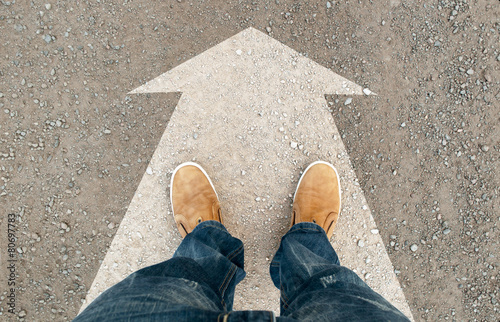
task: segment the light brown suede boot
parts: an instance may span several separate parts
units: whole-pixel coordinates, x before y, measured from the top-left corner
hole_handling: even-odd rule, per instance
[[[215,220],[222,223],[221,215],[221,211],[217,194],[209,177],[200,165],[192,162],[187,162],[178,166],[174,171],[171,178],[170,193],[172,208],[175,221],[182,237],[184,237],[194,229],[199,223],[209,220]]]
[[[331,238],[341,210],[341,193],[339,177],[335,168],[331,164],[321,161],[317,161],[308,166],[301,177],[298,183],[294,198],[291,226],[297,223],[304,222],[312,222],[317,224],[324,229],[329,239]]]

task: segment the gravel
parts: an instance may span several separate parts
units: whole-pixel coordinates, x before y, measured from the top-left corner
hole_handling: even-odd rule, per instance
[[[128,91],[161,72],[174,67],[250,25],[262,30],[340,75],[372,89],[379,96],[328,98],[334,118],[393,264],[416,320],[465,320],[498,321],[498,299],[499,181],[498,102],[500,98],[498,2],[442,1],[432,3],[393,1],[389,3],[324,1],[318,3],[282,0],[263,3],[221,2],[216,9],[198,2],[107,2],[95,3],[2,1],[0,16],[1,43],[0,90],[0,200],[6,211],[18,214],[19,237],[18,318],[26,320],[71,320],[77,312],[144,172],[153,174],[148,162],[180,97],[170,94],[127,98]],[[289,147],[300,148],[304,138],[294,138]],[[5,293],[1,293],[0,314],[5,315]],[[360,247],[361,238],[351,239]]]

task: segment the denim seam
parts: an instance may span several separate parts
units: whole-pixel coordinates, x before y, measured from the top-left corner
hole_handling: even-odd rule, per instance
[[[222,322],[227,321],[231,312],[225,312],[220,314],[219,314],[217,318],[217,322]]]
[[[237,256],[240,252],[243,247],[243,244],[235,250],[226,256],[230,260]]]
[[[226,313],[227,309],[226,304],[223,298],[221,300],[221,304],[223,308],[223,309]]]
[[[233,269],[233,265],[231,265],[231,266],[227,273],[226,274],[226,275],[224,279],[219,287],[219,292],[222,292],[222,289],[228,277],[231,273]]]
[[[288,303],[288,299],[285,294],[283,288],[284,290],[283,285],[280,280],[280,295],[282,300],[284,304],[284,308],[287,309],[289,305]]]
[[[233,264],[227,274],[219,288],[219,291],[221,295],[222,299],[223,299],[225,291],[236,271],[236,265]]]

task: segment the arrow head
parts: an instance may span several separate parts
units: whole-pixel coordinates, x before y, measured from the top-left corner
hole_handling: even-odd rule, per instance
[[[295,91],[308,92],[315,96],[328,94],[349,95],[363,95],[362,87],[305,57],[289,47],[253,28],[249,28],[243,31],[169,71],[159,76],[130,92],[131,93],[180,92],[193,92],[202,89],[208,93],[218,94],[228,90],[242,90],[251,91],[254,84],[258,84],[262,87],[269,89],[269,95],[275,95],[282,91]]]

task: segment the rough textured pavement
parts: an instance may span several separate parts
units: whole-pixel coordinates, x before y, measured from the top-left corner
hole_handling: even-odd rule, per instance
[[[336,165],[342,178],[343,210],[333,241],[342,264],[354,270],[376,290],[409,316],[411,314],[383,244],[328,108],[324,92],[350,96],[363,94],[362,88],[306,58],[256,29],[248,28],[205,52],[133,91],[133,93],[152,93],[178,91],[183,93],[101,267],[82,309],[104,290],[140,268],[157,263],[171,257],[181,240],[170,209],[169,185],[171,173],[179,163],[192,160],[201,163],[213,178],[222,204],[224,222],[229,231],[242,240],[245,246],[245,268],[249,273],[236,292],[234,309],[269,309],[279,313],[279,294],[268,275],[270,261],[278,247],[280,238],[289,227],[293,194],[302,169],[315,160],[326,160]]]
[[[325,96],[342,140],[415,320],[499,320],[498,285],[499,166],[500,28],[498,1],[432,1],[428,2],[376,1],[161,1],[73,1],[0,1],[0,261],[0,319],[63,320],[74,318],[85,298],[179,100],[180,94],[126,95],[130,91],[247,28],[254,27],[350,81],[376,92],[378,96],[354,96],[348,105],[346,95]],[[15,315],[7,313],[9,271],[6,264],[9,213],[15,214],[16,304]],[[297,164],[290,180],[295,180],[304,165]]]

